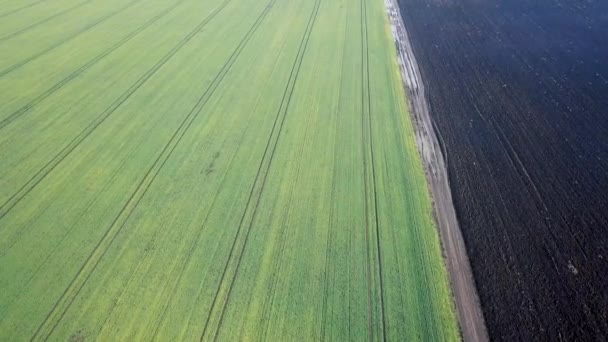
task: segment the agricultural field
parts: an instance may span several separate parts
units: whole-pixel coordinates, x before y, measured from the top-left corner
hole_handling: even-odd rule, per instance
[[[608,2],[592,0],[559,1],[555,0],[398,0],[425,82],[432,114],[444,148],[457,215],[463,234],[491,341],[606,341],[608,337],[608,137]]]
[[[431,201],[396,60],[396,52],[383,0],[0,0],[0,340],[237,340],[409,340],[457,341],[460,335]]]

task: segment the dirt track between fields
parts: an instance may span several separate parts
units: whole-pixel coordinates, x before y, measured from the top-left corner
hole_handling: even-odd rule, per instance
[[[427,101],[421,76],[399,8],[393,0],[386,0],[386,5],[394,37],[398,51],[398,59],[404,85],[408,93],[418,148],[424,163],[426,176],[432,194],[435,218],[439,229],[442,245],[456,306],[459,323],[463,339],[467,341],[488,341],[488,336],[480,303],[461,231],[457,220],[447,173],[447,156],[442,152],[441,137],[434,128]]]

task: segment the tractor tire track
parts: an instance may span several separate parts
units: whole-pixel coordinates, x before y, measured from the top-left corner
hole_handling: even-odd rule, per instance
[[[368,266],[368,312],[370,339],[374,339],[374,332],[372,319],[374,311],[372,307],[372,290],[374,282],[373,278],[378,278],[379,288],[382,339],[386,342],[386,320],[384,306],[384,296],[379,224],[376,180],[373,141],[373,129],[371,117],[371,104],[369,62],[369,47],[367,17],[367,9],[366,0],[361,0],[361,7],[362,64],[362,120],[364,159],[364,176],[365,198],[366,233],[365,235],[367,248]],[[373,220],[375,227],[375,244],[376,251],[370,251],[371,242],[370,235],[370,226],[368,200],[369,196],[373,196]],[[371,263],[372,258],[378,260],[375,268]],[[372,268],[374,272],[377,266],[377,274],[371,275]],[[371,177],[371,184],[368,183]],[[371,191],[368,190],[371,185]],[[377,251],[377,257],[374,255]]]
[[[46,1],[48,0],[40,0],[38,1],[37,1],[19,8],[0,14],[0,18],[2,18],[12,14],[16,13],[20,11],[34,6],[42,2]]]
[[[195,236],[188,247],[186,254],[181,257],[174,267],[169,278],[173,282],[166,286],[162,296],[161,302],[160,312],[157,316],[154,324],[155,328],[150,340],[157,340],[157,336],[160,331],[162,321],[166,314],[169,307],[169,303],[171,303],[176,293],[176,289],[179,285],[185,273],[185,270],[189,263],[195,250],[201,239],[210,216],[211,211],[215,207],[217,199],[226,180],[228,172],[236,158],[238,150],[235,151],[222,176],[222,178],[214,194],[210,205],[201,224],[195,234]],[[241,145],[245,135],[244,132],[239,141],[238,147]],[[246,127],[245,131],[248,131],[249,126]]]
[[[250,122],[249,120],[242,134],[236,145],[237,149],[233,152],[232,156],[221,177],[220,182],[215,191],[210,205],[200,226],[195,232],[195,237],[191,242],[187,250],[186,254],[181,257],[172,270],[170,279],[175,279],[174,283],[167,285],[163,291],[160,313],[156,318],[154,331],[150,340],[156,340],[161,327],[161,323],[169,307],[169,304],[173,299],[176,293],[175,288],[180,284],[186,268],[191,259],[196,247],[201,239],[206,226],[210,217],[210,214],[215,206],[219,195],[227,178],[228,172],[231,168],[242,145],[246,135],[250,128]]]
[[[143,0],[135,0],[130,2],[116,11],[110,13],[100,18],[94,22],[86,26],[81,30],[67,37],[53,45],[40,52],[28,57],[21,61],[1,71],[0,72],[0,78],[10,73],[28,63],[53,50],[59,47],[74,38],[86,32],[105,21],[109,19],[130,7],[142,1]]]
[[[289,216],[292,211],[292,205],[294,197],[294,190],[289,195],[286,207],[288,209],[283,213],[284,217],[279,227],[284,228],[280,230],[278,254],[273,260],[272,269],[273,271],[271,276],[269,289],[271,292],[269,301],[266,297],[262,310],[262,316],[267,318],[262,322],[263,328],[262,341],[268,341],[267,335],[270,328],[270,324],[274,307],[274,303],[277,293],[276,289],[280,279],[280,275],[283,270],[283,258],[285,251],[285,246],[287,243],[287,231],[284,227],[289,227]],[[298,161],[293,180],[293,184],[298,184],[301,176],[302,165],[304,161],[303,155],[305,146],[309,146],[306,142],[309,135],[310,127],[310,115],[301,123],[305,130],[303,136],[304,143],[300,144],[300,150],[295,154],[300,157]],[[244,253],[245,246],[244,245],[243,252]]]
[[[211,84],[205,91],[174,133],[142,180],[106,231],[104,235],[93,250],[72,281],[60,297],[36,332],[34,339],[43,334],[42,330],[49,330],[42,339],[46,340],[51,335],[99,263],[118,234],[122,230],[163,167],[178,145],[183,137],[217,88],[255,32],[271,7],[267,6],[262,14],[248,31],[215,77]],[[182,46],[204,27],[208,21],[223,9],[231,0],[226,0],[192,32],[183,42]]]
[[[281,133],[287,112],[299,73],[300,68],[318,12],[321,0],[316,0],[314,7],[310,16],[293,65],[290,74],[282,99],[273,124],[269,138],[258,169],[254,183],[250,191],[243,215],[241,219],[225,266],[212,303],[211,308],[201,335],[200,340],[204,340],[208,330],[211,318],[218,304],[218,299],[224,283],[228,269],[235,252],[236,246],[242,231],[246,219],[248,219],[248,228],[244,237],[244,241],[237,258],[235,271],[227,291],[226,298],[220,309],[220,315],[217,328],[213,335],[216,340],[221,327],[226,308],[242,258],[243,251],[247,243],[251,226],[256,215],[258,204],[267,178],[267,174],[272,162],[277,143]],[[253,196],[257,197],[254,202]]]
[[[332,235],[338,235],[332,227],[335,215],[335,205],[331,204],[328,222],[328,239],[326,249],[326,259],[324,269],[325,282],[323,298],[320,337],[320,341],[332,340],[331,334],[328,339],[326,335],[328,310],[329,284],[329,279],[331,264],[331,252],[333,249],[333,244]],[[335,203],[336,193],[336,181],[338,178],[338,152],[337,148],[338,144],[340,114],[342,110],[342,103],[338,95],[338,103],[334,114],[336,117],[333,126],[334,136],[332,148],[333,152],[332,177],[330,197],[330,203]],[[344,83],[344,68],[346,53],[346,33],[343,37],[343,39],[340,69],[339,89],[341,93]],[[349,17],[347,12],[344,19],[344,32],[348,32],[348,21]],[[330,315],[333,316],[333,307]],[[335,278],[335,269],[333,275]]]
[[[148,21],[143,25],[123,38],[94,58],[70,74],[62,80],[8,116],[0,121],[0,130],[22,115],[59,90],[75,78],[113,52],[166,15],[173,11],[176,8],[186,0],[181,0],[176,3]]]
[[[366,109],[365,102],[365,89],[366,91],[364,76],[365,78],[365,65],[364,40],[363,2],[366,0],[361,0],[360,8],[361,16],[361,38],[362,36],[361,49],[362,60],[361,69],[362,80],[361,91],[361,107],[362,113],[361,126],[362,142],[361,146],[363,159],[364,206],[365,226],[365,231],[366,261],[367,296],[368,334],[368,340],[373,342],[374,338],[373,332],[372,287],[372,278],[370,270],[371,266],[370,262],[371,258],[370,254],[369,221],[368,189],[367,152],[367,142],[366,117],[365,113]]]
[[[18,231],[15,236],[6,239],[6,243],[0,243],[0,259],[4,257],[19,241],[26,232],[28,231],[30,223],[36,221],[47,212],[54,202],[50,202],[43,207],[39,208],[36,212],[36,214],[31,217],[28,222],[22,225],[23,228]],[[116,171],[111,174],[110,181],[107,182],[102,189],[102,191],[106,191],[105,190],[116,176],[119,171],[123,168],[126,162],[121,162]],[[66,234],[62,240],[69,236],[69,232],[66,232]],[[98,196],[95,196],[93,200],[94,202]],[[76,227],[72,226],[73,227],[69,229],[70,231]],[[133,155],[133,153],[129,153],[129,156]]]
[[[72,231],[78,227],[74,222],[66,231],[58,243],[53,248],[47,256],[40,263],[36,269],[20,289],[14,297],[5,307],[9,307],[20,297],[27,287],[36,277],[55,253],[59,251],[61,246],[67,238],[71,235]],[[118,176],[121,169],[126,162],[127,158],[112,174],[110,179],[97,194],[87,205],[75,222],[79,221],[93,206],[103,192],[105,192],[112,182],[112,180]],[[8,251],[7,249],[0,256],[2,259]],[[11,245],[9,249],[13,246]]]
[[[0,42],[7,40],[23,33],[29,30],[49,21],[53,19],[69,12],[85,5],[95,0],[87,0],[83,2],[63,10],[57,13],[39,21],[22,28],[12,33],[2,37],[0,37]]]
[[[161,313],[157,318],[156,328],[154,330],[151,340],[155,340],[160,330],[161,322],[167,311],[170,303],[176,292],[174,291],[181,281],[184,274],[185,269],[190,261],[194,252],[196,245],[198,245],[205,227],[206,227],[212,210],[215,206],[216,201],[226,179],[228,172],[231,168],[242,145],[246,135],[251,126],[251,120],[249,120],[237,144],[237,148],[234,152],[223,174],[219,185],[214,195],[209,208],[201,225],[197,231],[195,239],[191,243],[186,256],[182,258],[183,262],[176,264],[182,266],[180,267],[176,266],[172,273],[175,275],[169,278],[172,279],[176,279],[175,283],[171,286],[168,287],[171,288],[168,296],[162,305]],[[200,298],[200,292],[198,292],[195,298]],[[163,294],[163,298],[167,295]]]
[[[175,46],[160,60],[134,83],[131,87],[116,100],[57,154],[40,170],[0,207],[0,220],[50,173],[59,164],[81,143],[118,108],[129,98],[185,45],[209,23],[231,0],[224,0],[224,2],[217,8]]]
[[[122,287],[109,309],[106,313],[103,322],[98,327],[102,332],[104,327],[113,316],[113,314],[117,307],[124,305],[125,298],[123,299],[126,293],[133,282],[136,281],[136,274],[144,267],[148,267],[151,265],[144,263],[148,261],[148,257],[153,253],[151,248],[146,247],[143,252],[139,257],[135,266],[131,271],[126,282],[124,282]],[[160,223],[154,233],[147,242],[146,246],[153,246],[157,244],[157,241],[163,241],[166,237],[168,235],[169,229],[165,229],[168,220],[165,217]]]
[[[176,287],[180,284],[186,268],[191,259],[196,247],[201,239],[206,226],[210,217],[210,214],[215,206],[219,195],[227,178],[228,172],[231,168],[242,145],[246,135],[250,128],[250,122],[249,120],[237,144],[236,143],[237,149],[233,152],[232,156],[221,177],[220,183],[217,187],[210,205],[201,224],[195,233],[195,237],[190,244],[185,255],[180,258],[181,262],[178,262],[171,273],[173,275],[168,279],[176,279],[173,283],[167,286],[163,292],[162,298],[164,298],[160,308],[161,313],[157,316],[154,331],[150,340],[156,340],[161,327],[161,323],[169,307],[169,304],[177,292],[175,291]],[[196,297],[197,299],[200,295],[200,292]]]
[[[337,149],[338,131],[338,113],[340,113],[340,102],[338,99],[338,105],[335,113],[336,117],[332,128],[334,135],[332,148],[333,150],[330,201],[331,205],[327,223],[328,228],[325,252],[324,277],[323,281],[324,285],[321,313],[321,323],[319,341],[333,340],[330,334],[329,340],[326,335],[328,316],[333,316],[333,307],[332,310],[332,315],[328,315],[328,303],[330,283],[330,278],[335,278],[335,268],[333,274],[330,270],[332,265],[331,260],[334,242],[335,236],[338,233],[333,229],[333,224],[336,210],[334,205],[336,196],[336,181],[338,178],[338,169],[337,165],[338,155]],[[341,68],[340,77],[340,84],[339,89],[342,89],[343,73],[343,68]],[[343,48],[342,61],[344,58],[344,46]]]

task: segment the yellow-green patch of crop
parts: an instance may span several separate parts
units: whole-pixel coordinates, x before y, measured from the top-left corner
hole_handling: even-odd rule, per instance
[[[0,175],[2,187],[0,209],[0,279],[10,279],[0,283],[0,337],[7,339],[153,339],[170,340],[255,339],[288,340],[404,339],[458,340],[458,332],[437,234],[432,221],[430,200],[414,140],[381,0],[214,0],[210,3],[188,0],[168,4],[157,0],[144,10],[135,5],[15,70],[12,80],[21,79],[13,101],[5,106],[7,115],[68,77],[69,82],[41,100],[3,128]],[[158,19],[105,55],[105,51],[159,14]],[[96,21],[96,14],[66,21],[68,31],[87,21]],[[46,47],[47,42],[25,47],[20,58]],[[66,38],[57,26],[52,41],[59,42]],[[67,64],[56,71],[44,68],[64,60]],[[68,76],[84,65],[88,68],[72,80]],[[26,76],[39,72],[40,82]],[[100,61],[88,63],[101,53]],[[100,6],[100,14],[111,7]]]

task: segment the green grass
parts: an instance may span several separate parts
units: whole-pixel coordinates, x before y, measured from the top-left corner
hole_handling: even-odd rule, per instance
[[[429,196],[398,71],[396,55],[382,0],[252,0],[44,1],[28,7],[13,0],[3,0],[0,12],[2,16],[0,50],[10,52],[0,55],[0,340],[63,339],[254,340],[459,340],[459,333]]]

